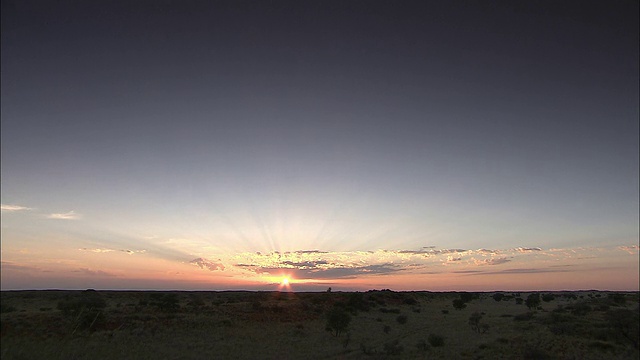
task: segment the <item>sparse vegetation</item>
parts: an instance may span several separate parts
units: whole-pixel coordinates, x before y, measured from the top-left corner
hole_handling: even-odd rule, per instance
[[[465,358],[576,358],[588,360],[638,358],[638,293],[621,293],[617,298],[611,293],[582,292],[573,299],[564,292],[540,293],[541,304],[529,311],[516,303],[519,293],[506,293],[499,302],[494,297],[495,293],[464,295],[472,303],[464,303],[461,293],[405,293],[379,290],[360,293],[327,292],[313,293],[191,292],[112,292],[94,291],[2,292],[2,306],[16,309],[2,314],[2,358],[92,359],[130,358],[154,360],[159,353],[165,358],[279,358],[284,348],[292,358],[393,358],[431,358],[442,359]],[[461,300],[470,311],[450,311],[454,299]],[[553,293],[554,302],[544,302],[542,296]],[[382,311],[366,311],[367,306],[376,307]],[[184,352],[185,344],[189,346],[189,352]],[[522,298],[526,299],[530,293],[523,293]],[[479,336],[467,336],[473,332]]]

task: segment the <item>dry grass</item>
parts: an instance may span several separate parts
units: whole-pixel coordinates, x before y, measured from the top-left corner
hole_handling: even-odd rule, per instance
[[[404,292],[378,291],[362,293],[150,292],[97,291],[107,304],[100,317],[81,324],[82,311],[72,316],[57,310],[58,303],[88,295],[79,291],[22,291],[18,292],[2,292],[2,359],[199,359],[203,358],[276,359],[335,359],[381,358],[536,359],[544,358],[565,359],[637,359],[639,355],[636,339],[638,334],[638,293],[575,292],[571,293],[553,293],[555,298],[548,302],[542,301],[539,308],[530,310],[523,304],[518,304],[510,291],[501,301],[495,301],[492,293],[476,293],[463,310],[455,310],[451,302],[460,297],[459,293]],[[337,305],[352,313],[348,332],[335,336],[325,330],[327,312]],[[472,327],[468,319],[476,312],[482,316]],[[526,299],[528,294],[522,293],[519,297]]]

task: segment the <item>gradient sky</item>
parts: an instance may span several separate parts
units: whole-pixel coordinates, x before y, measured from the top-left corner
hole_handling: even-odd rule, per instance
[[[290,277],[293,290],[390,288],[394,290],[534,290],[571,289],[638,290],[639,184],[639,34],[637,1],[65,1],[2,1],[1,115],[2,289],[78,288],[123,289],[276,289],[283,277]]]

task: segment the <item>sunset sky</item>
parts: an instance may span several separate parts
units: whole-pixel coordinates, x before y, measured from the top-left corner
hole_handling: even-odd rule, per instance
[[[1,289],[80,289],[275,290],[286,276],[293,290],[360,290],[389,288],[393,290],[548,290],[571,289],[639,290],[639,35],[638,1],[150,1],[2,1],[1,61]]]

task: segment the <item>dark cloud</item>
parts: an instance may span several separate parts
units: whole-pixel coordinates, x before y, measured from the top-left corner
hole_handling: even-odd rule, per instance
[[[497,265],[506,263],[512,261],[504,257],[502,258],[496,258],[486,259],[482,261],[485,265]]]
[[[221,271],[225,270],[225,266],[221,263],[212,262],[212,261],[202,258],[199,258],[192,260],[188,263],[196,265],[202,269],[207,269],[211,271]]]
[[[262,267],[257,265],[243,264],[237,264],[235,266],[244,268],[259,274],[267,273],[273,275],[279,275],[284,272],[286,272],[293,277],[299,279],[320,279],[343,278],[354,278],[360,275],[383,275],[405,270],[403,267],[397,265],[386,263],[388,264],[380,264],[355,267],[339,267],[321,268],[299,267],[294,268],[286,267]]]
[[[305,269],[310,269],[317,268],[319,264],[320,265],[325,265],[329,262],[322,260],[318,261],[310,261],[300,262],[284,261],[280,264],[296,268]]]

